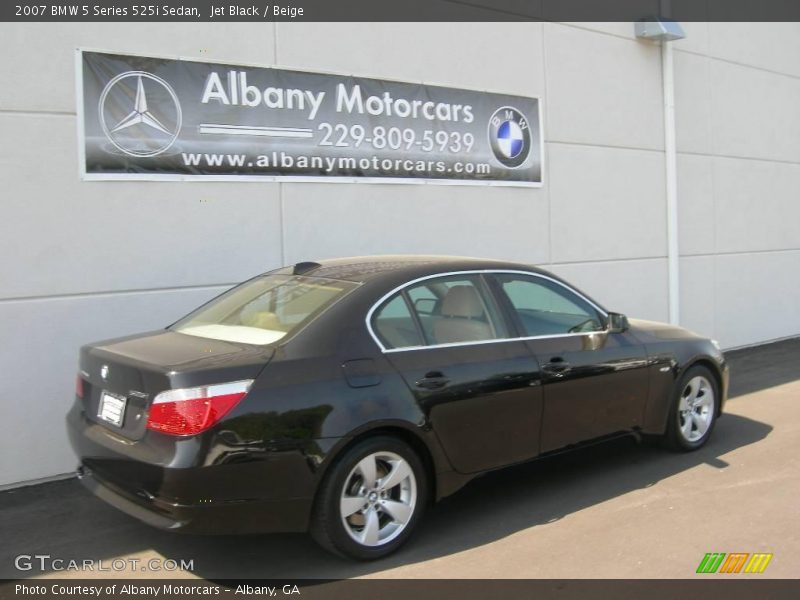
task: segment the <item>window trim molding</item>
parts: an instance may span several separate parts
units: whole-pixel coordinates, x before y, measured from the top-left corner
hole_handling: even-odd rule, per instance
[[[427,346],[428,338],[426,333],[419,318],[419,315],[414,304],[411,299],[406,288],[403,288],[399,293],[403,299],[403,300],[410,315],[417,333],[418,338],[424,343],[423,347]]]
[[[545,339],[593,335],[607,333],[608,329],[602,331],[582,332],[533,336],[524,336],[508,337],[466,342],[458,342],[396,348],[387,348],[383,345],[373,329],[372,324],[374,313],[383,303],[394,295],[417,283],[432,279],[464,275],[505,274],[517,274],[546,280],[556,284],[571,292],[586,302],[600,313],[604,317],[608,318],[608,313],[589,298],[570,286],[552,277],[535,272],[509,269],[479,269],[475,270],[455,271],[438,273],[417,278],[399,285],[384,295],[372,305],[365,318],[366,329],[383,354],[391,353],[442,348],[457,347],[509,342],[522,340]],[[493,290],[489,289],[490,294],[495,294]]]

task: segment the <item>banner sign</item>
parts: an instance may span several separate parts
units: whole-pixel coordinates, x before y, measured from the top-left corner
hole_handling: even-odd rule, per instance
[[[78,51],[78,101],[82,176],[86,179],[312,180],[541,186],[542,179],[541,105],[536,98],[322,73]]]

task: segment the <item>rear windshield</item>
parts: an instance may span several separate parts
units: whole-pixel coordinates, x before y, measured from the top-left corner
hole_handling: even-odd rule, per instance
[[[274,343],[294,331],[298,330],[341,297],[356,287],[356,283],[321,278],[290,275],[264,275],[240,285],[212,301],[171,326],[170,330],[193,336],[248,344],[263,345]]]

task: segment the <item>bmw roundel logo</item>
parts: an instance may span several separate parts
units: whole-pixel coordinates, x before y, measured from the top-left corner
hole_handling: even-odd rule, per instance
[[[527,160],[531,147],[531,136],[528,121],[524,114],[516,108],[505,106],[496,110],[490,118],[488,132],[490,144],[495,158],[503,165],[510,168],[517,168]]]

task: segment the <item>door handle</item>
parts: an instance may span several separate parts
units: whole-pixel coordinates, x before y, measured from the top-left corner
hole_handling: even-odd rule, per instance
[[[548,363],[544,363],[541,367],[542,371],[550,375],[557,377],[563,377],[571,368],[570,364],[561,357],[552,357]]]
[[[445,387],[450,381],[441,371],[432,371],[425,374],[425,376],[420,380],[416,382],[416,387],[430,390],[436,390]]]

